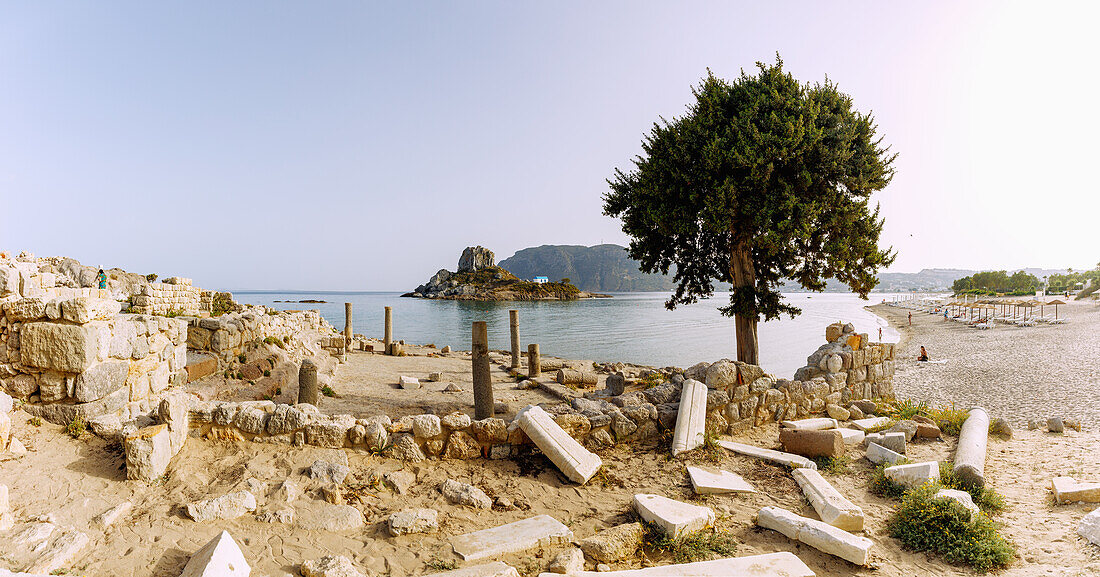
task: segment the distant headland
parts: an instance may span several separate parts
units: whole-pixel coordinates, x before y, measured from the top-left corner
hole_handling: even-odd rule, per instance
[[[551,281],[547,276],[534,276],[529,279],[521,279],[507,270],[495,264],[495,254],[482,246],[466,247],[461,256],[455,273],[442,268],[425,283],[402,297],[455,300],[499,301],[570,300],[589,298],[610,298],[610,296],[581,290],[571,283],[569,278],[563,278],[559,281]]]

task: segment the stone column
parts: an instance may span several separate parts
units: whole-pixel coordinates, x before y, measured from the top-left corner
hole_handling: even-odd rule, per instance
[[[298,396],[297,403],[308,403],[318,407],[318,388],[317,373],[318,369],[315,363],[310,359],[306,358],[302,362],[299,372],[298,381],[299,381]]]
[[[391,350],[392,334],[392,307],[386,305],[385,309],[384,334],[384,354],[389,355]]]
[[[353,307],[351,302],[345,302],[345,326],[344,330],[345,344],[345,351],[350,350],[353,332],[352,325],[352,311]]]
[[[539,348],[539,344],[529,344],[528,351],[528,378],[535,378],[541,376],[541,361]]]
[[[485,321],[474,321],[472,327],[472,357],[473,387],[475,410],[475,419],[484,419],[492,417],[494,413],[494,403],[488,352],[488,346],[487,327]]]
[[[520,368],[520,342],[519,331],[518,310],[509,310],[511,346],[511,368],[516,369]]]
[[[959,436],[953,468],[954,473],[965,482],[979,486],[984,486],[984,467],[987,449],[989,422],[988,413],[979,406],[971,409],[959,432]]]

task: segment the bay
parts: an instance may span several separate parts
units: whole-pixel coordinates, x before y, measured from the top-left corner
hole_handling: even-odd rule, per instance
[[[353,332],[380,338],[383,334],[384,306],[393,306],[394,338],[420,344],[449,345],[462,351],[470,348],[472,321],[486,321],[492,349],[509,349],[508,310],[519,310],[521,340],[524,352],[528,343],[539,343],[543,355],[608,362],[622,361],[646,365],[687,367],[701,361],[712,362],[722,358],[737,358],[733,319],[722,316],[717,309],[728,301],[720,296],[668,312],[664,306],[668,293],[615,293],[612,298],[571,301],[493,302],[433,300],[400,297],[397,292],[317,292],[241,291],[234,293],[236,300],[283,310],[317,309],[338,331],[344,327],[344,302],[353,303]],[[880,327],[885,342],[897,342],[899,335],[885,320],[862,307],[894,298],[895,294],[873,293],[868,302],[851,293],[787,293],[784,299],[803,310],[795,319],[784,318],[759,324],[760,361],[767,372],[789,379],[811,353],[824,343],[824,326],[837,321],[850,322],[877,341]],[[327,303],[275,302],[321,299]]]

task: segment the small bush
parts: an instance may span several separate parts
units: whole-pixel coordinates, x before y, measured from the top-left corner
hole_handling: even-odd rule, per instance
[[[906,548],[916,551],[934,551],[940,553],[949,563],[961,563],[969,565],[979,572],[985,572],[1009,566],[1015,556],[1015,548],[1013,544],[997,533],[997,526],[983,514],[971,523],[969,512],[959,504],[950,500],[932,498],[940,486],[930,485],[912,490],[906,494],[901,504],[887,525],[892,536],[902,541]]]
[[[665,380],[662,374],[657,372],[652,372],[647,374],[639,379],[640,384],[642,385],[644,389],[650,389],[662,384]]]
[[[675,563],[688,563],[697,561],[706,560],[715,555],[723,557],[731,556],[736,552],[737,544],[732,534],[712,528],[705,529],[676,539],[669,537],[660,526],[650,523],[645,523],[646,533],[643,543],[646,548],[656,552],[669,554]]]
[[[329,385],[325,385],[321,390],[322,394],[327,397],[336,397],[336,392]]]
[[[65,432],[75,439],[79,439],[86,432],[87,428],[86,423],[80,415],[76,415],[68,424]]]
[[[159,276],[155,273],[151,273],[144,276],[149,283],[155,282]]]
[[[242,364],[247,362],[247,358],[245,354],[239,354],[237,358],[238,358],[239,363],[243,363]]]
[[[42,420],[41,418],[36,416],[28,420],[28,423],[32,425],[32,426],[39,427],[42,425]]]
[[[910,420],[916,416],[929,416],[929,404],[925,401],[916,402],[911,399],[906,399],[902,401],[896,401],[890,404],[882,411],[884,415],[897,420]]]
[[[239,380],[243,379],[243,375],[241,372],[237,372],[235,376],[236,379]]]
[[[275,392],[275,396],[281,395],[282,393],[281,388],[276,388]]]
[[[273,336],[269,336],[264,338],[263,342],[267,344],[277,346],[284,349],[286,348],[286,343],[282,340],[281,340]]]
[[[876,466],[872,474],[872,478],[868,488],[871,493],[877,496],[896,499],[901,497],[906,491],[905,487],[889,479],[885,475],[884,470],[889,464],[884,463]],[[905,464],[904,460],[897,462],[897,464]]]
[[[836,474],[842,474],[848,471],[848,467],[852,463],[852,459],[846,455],[840,455],[836,457],[811,457],[817,466],[819,471],[823,473]]]
[[[942,433],[954,436],[958,435],[962,425],[968,416],[968,411],[956,409],[953,403],[951,405],[947,405],[934,408],[930,411],[929,416],[940,428]]]
[[[271,375],[271,371],[266,369],[263,371],[263,375],[266,377],[270,377]]]
[[[987,513],[999,513],[1005,509],[1005,499],[1000,493],[987,486],[980,486],[965,482],[955,474],[951,463],[943,461],[940,465],[940,484],[945,488],[965,491],[970,494],[975,504],[983,511]]]

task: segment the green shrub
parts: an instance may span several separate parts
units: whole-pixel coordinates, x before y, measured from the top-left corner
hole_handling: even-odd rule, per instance
[[[242,364],[247,362],[247,356],[243,353],[238,355],[237,360],[238,358],[239,363],[243,363]]]
[[[325,385],[321,390],[322,394],[327,397],[336,397],[336,392],[329,385]]]
[[[28,423],[32,425],[32,426],[39,427],[42,425],[42,419],[39,417],[35,416],[28,420]]]
[[[644,389],[649,389],[657,386],[665,382],[664,376],[660,373],[656,372],[652,372],[638,379]]]
[[[951,463],[943,461],[940,465],[940,485],[945,488],[965,491],[970,494],[975,504],[983,511],[987,513],[999,513],[1005,509],[1005,499],[1000,493],[987,486],[981,486],[966,482],[955,474]]]
[[[883,463],[876,466],[872,474],[872,478],[868,488],[871,493],[878,496],[889,498],[900,498],[906,491],[905,487],[889,479],[885,476],[884,469],[891,464]],[[904,459],[895,464],[903,464],[906,462]]]
[[[958,435],[962,425],[968,416],[968,411],[956,409],[953,403],[952,404],[940,406],[935,408],[930,411],[929,416],[939,427],[942,433],[954,436]]]
[[[273,336],[269,336],[264,338],[263,342],[267,344],[277,346],[284,349],[286,348],[286,343],[282,340],[281,340]]]
[[[65,432],[75,439],[79,439],[86,432],[87,428],[86,423],[80,415],[75,415],[71,421],[68,424]]]
[[[266,377],[270,377],[271,375],[271,371],[265,369],[263,373],[264,376]]]
[[[823,456],[821,457],[812,457],[811,460],[815,462],[820,472],[832,474],[842,474],[848,471],[848,468],[852,461],[850,457],[846,455],[841,455],[834,457]]]
[[[712,528],[705,529],[676,539],[669,537],[660,526],[650,523],[644,523],[647,532],[642,542],[646,548],[654,552],[669,554],[675,563],[687,563],[709,559],[713,556],[727,557],[732,555],[736,552],[737,544],[732,534]]]
[[[1015,557],[1015,546],[998,533],[996,525],[983,514],[972,522],[968,511],[961,505],[951,500],[932,498],[940,486],[928,485],[913,490],[906,494],[897,510],[888,524],[888,530],[892,536],[902,541],[906,548],[916,551],[934,551],[942,555],[950,563],[968,564],[980,573],[1007,567]]]
[[[929,404],[925,401],[916,402],[911,399],[906,399],[902,401],[895,401],[886,406],[882,413],[897,420],[910,420],[916,416],[929,416]]]
[[[144,276],[149,283],[155,282],[159,276],[155,273],[151,273]]]

